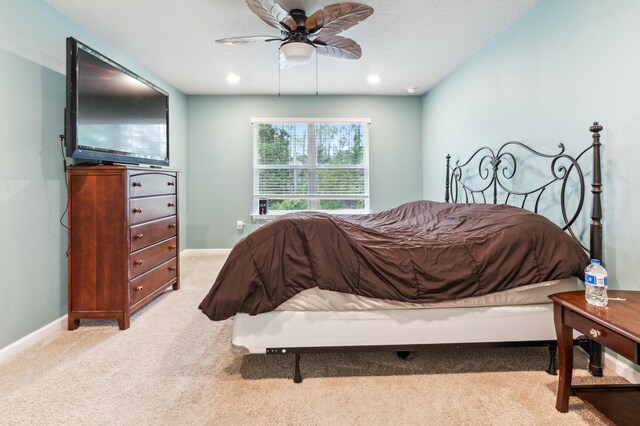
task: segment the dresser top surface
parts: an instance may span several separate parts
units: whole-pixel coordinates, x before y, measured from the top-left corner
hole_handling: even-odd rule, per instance
[[[89,173],[93,174],[108,173],[113,173],[115,172],[120,173],[126,171],[136,171],[164,173],[162,172],[180,173],[182,170],[165,167],[153,167],[145,166],[123,165],[71,165],[67,167],[70,174],[77,173],[81,173],[85,174]]]

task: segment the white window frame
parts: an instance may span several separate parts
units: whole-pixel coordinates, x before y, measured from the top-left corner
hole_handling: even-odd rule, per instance
[[[315,209],[317,199],[342,199],[363,198],[365,204],[363,209],[351,210],[344,209],[334,210],[325,210],[325,212],[335,214],[363,214],[370,213],[370,205],[369,172],[370,168],[369,155],[369,146],[370,142],[369,129],[371,118],[309,118],[251,117],[253,145],[253,208],[252,219],[266,217],[258,214],[259,198],[276,199],[307,199],[310,207],[306,210],[299,210],[287,211],[283,210],[269,211],[266,216],[272,217],[296,211],[323,211]],[[257,194],[257,170],[262,168],[258,161],[258,124],[285,124],[288,123],[332,123],[343,124],[347,123],[364,124],[364,152],[363,157],[365,181],[365,194],[355,196],[351,195],[335,195],[319,197],[310,197],[311,194],[302,195],[280,194]],[[325,166],[308,164],[300,167],[312,171],[328,168],[363,169],[361,166],[339,165]],[[315,138],[309,136],[308,141],[309,163],[315,160],[316,149]],[[310,173],[311,180],[314,174]],[[313,186],[312,181],[309,186]]]

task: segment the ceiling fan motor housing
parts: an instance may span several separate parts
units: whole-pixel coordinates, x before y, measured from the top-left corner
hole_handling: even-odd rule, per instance
[[[295,21],[297,25],[297,28],[295,32],[302,30],[306,33],[308,34],[308,32],[305,27],[305,25],[307,18],[305,11],[300,9],[292,9],[289,14]]]
[[[285,56],[288,62],[293,63],[303,63],[308,61],[315,51],[315,45],[308,39],[309,33],[305,26],[307,18],[305,11],[300,9],[292,9],[288,14],[295,20],[297,27],[293,32],[289,31],[286,41],[281,45],[280,50]]]

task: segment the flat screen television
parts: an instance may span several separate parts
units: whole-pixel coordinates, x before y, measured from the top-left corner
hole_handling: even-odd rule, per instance
[[[87,160],[91,162],[160,165],[169,165],[169,98],[168,93],[91,48],[70,37],[67,41],[67,105],[65,116],[66,153],[68,157]]]

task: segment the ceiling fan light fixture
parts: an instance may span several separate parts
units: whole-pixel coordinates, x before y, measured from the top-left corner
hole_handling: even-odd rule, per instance
[[[281,45],[280,50],[282,55],[286,61],[292,64],[300,64],[305,63],[311,60],[316,50],[314,46],[310,43],[302,41],[290,41]]]

